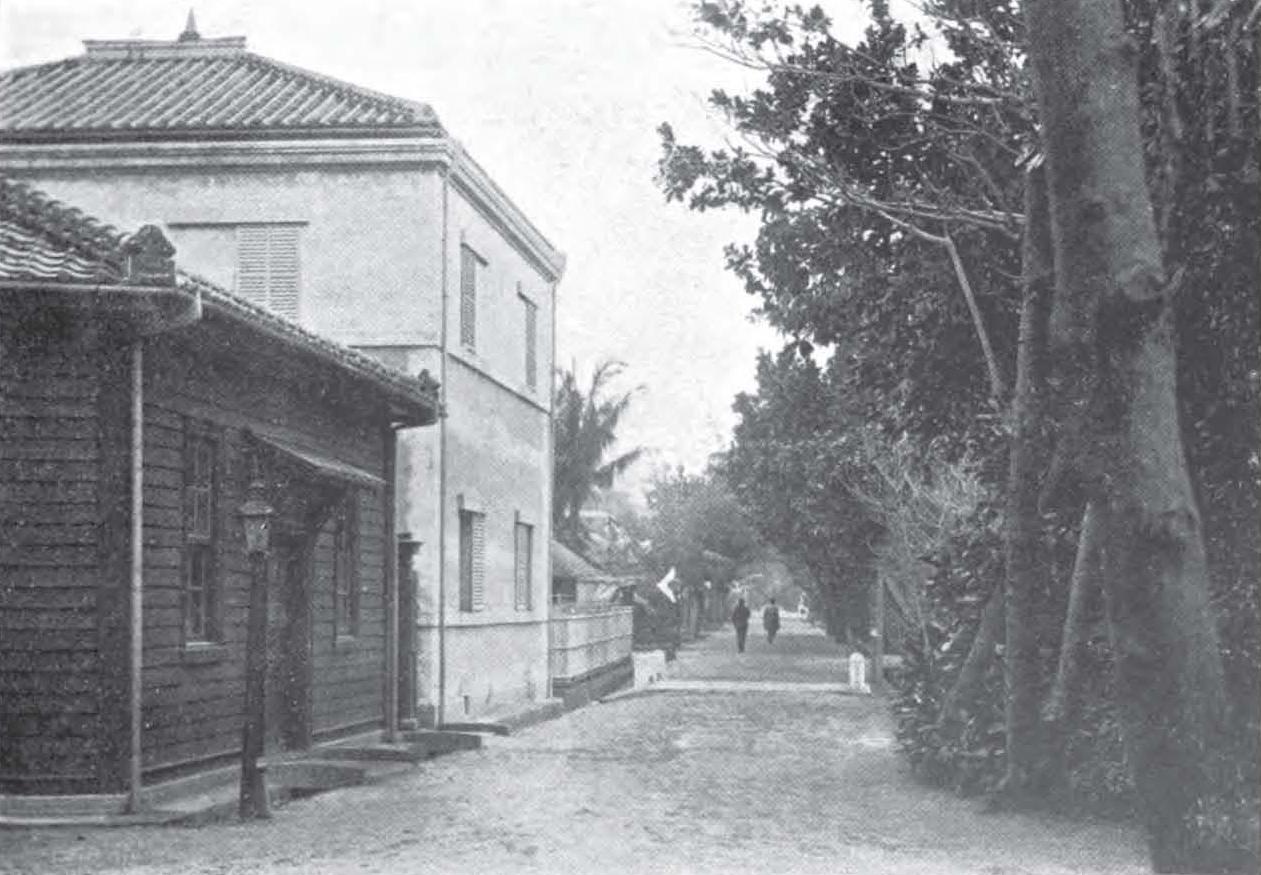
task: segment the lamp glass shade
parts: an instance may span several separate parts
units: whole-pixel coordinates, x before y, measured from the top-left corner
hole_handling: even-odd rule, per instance
[[[240,507],[238,513],[241,518],[246,550],[250,554],[265,552],[269,549],[271,519],[275,513],[275,509],[262,498],[263,486],[260,482],[251,483],[249,497]]]

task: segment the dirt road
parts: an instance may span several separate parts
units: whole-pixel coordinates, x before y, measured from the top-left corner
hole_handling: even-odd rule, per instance
[[[1142,840],[1132,829],[1040,817],[982,814],[976,804],[915,784],[894,749],[886,707],[878,701],[819,688],[843,679],[840,654],[811,628],[790,620],[772,647],[753,628],[748,653],[737,655],[730,632],[712,636],[681,654],[671,673],[690,689],[631,696],[580,710],[507,738],[490,737],[484,750],[437,759],[385,784],[339,791],[282,807],[271,822],[197,827],[0,833],[0,870],[40,873],[496,873],[503,872],[690,873],[984,873],[1103,873],[1146,873]]]

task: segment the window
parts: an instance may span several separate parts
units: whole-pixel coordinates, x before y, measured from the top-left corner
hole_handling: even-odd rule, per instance
[[[530,390],[536,390],[538,382],[537,365],[537,305],[522,294],[521,299],[524,305],[525,325],[525,376],[527,385]]]
[[[514,582],[515,606],[517,610],[532,610],[532,579],[533,527],[518,521],[515,525],[515,565]]]
[[[484,267],[485,263],[474,250],[467,246],[461,246],[460,284],[460,340],[463,345],[471,349],[476,347],[476,322],[477,274],[480,268]]]
[[[359,631],[360,605],[358,580],[356,495],[352,494],[342,501],[333,515],[333,559],[334,623],[335,637],[356,636]]]
[[[296,319],[298,315],[300,278],[299,265],[299,224],[244,224],[236,226],[237,257],[236,292],[248,300],[268,308],[281,315]]]
[[[191,642],[209,642],[219,639],[219,596],[215,561],[216,533],[217,443],[211,435],[189,429],[186,433],[184,475],[184,592],[183,607],[185,640]]]
[[[483,514],[462,509],[459,513],[459,561],[460,611],[479,611],[485,608],[484,580],[485,576],[485,518]]]

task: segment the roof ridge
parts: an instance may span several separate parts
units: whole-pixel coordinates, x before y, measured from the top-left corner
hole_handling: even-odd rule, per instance
[[[430,104],[391,94],[242,48],[218,52],[198,52],[199,42],[164,45],[161,51],[91,53],[0,71],[0,136],[87,136],[90,130],[105,129],[113,132],[147,130],[189,133],[198,130],[239,127],[223,118],[239,112],[247,120],[238,126],[252,133],[263,130],[370,128],[392,136],[417,130],[430,137],[447,135]],[[203,70],[221,69],[220,65],[255,71],[302,92],[327,98],[322,102],[298,101],[296,107],[326,106],[316,115],[283,113],[263,124],[256,117],[260,95],[234,87],[220,93],[216,87],[204,92]],[[147,80],[153,90],[172,91],[183,100],[154,102],[136,94],[135,82]],[[181,107],[203,106],[210,99],[218,109],[209,117],[183,118]],[[84,99],[66,101],[62,92],[69,88]]]
[[[55,242],[81,254],[104,263],[118,272],[120,276],[124,273],[125,256],[123,249],[127,237],[113,226],[102,222],[81,210],[60,201],[26,183],[0,174],[0,204],[9,206],[16,211],[21,219]]]

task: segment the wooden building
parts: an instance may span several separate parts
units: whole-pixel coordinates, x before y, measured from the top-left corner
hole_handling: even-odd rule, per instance
[[[426,375],[406,376],[174,267],[171,243],[152,225],[127,238],[19,182],[0,178],[0,727],[0,794],[138,794],[141,787],[233,760],[242,740],[246,622],[251,571],[239,510],[251,487],[276,510],[270,522],[267,704],[270,750],[299,749],[325,738],[378,727],[397,716],[398,676],[398,603],[413,595],[397,589],[393,487],[397,429],[432,424],[438,416],[437,387]]]
[[[192,20],[176,40],[85,40],[84,53],[59,62],[0,70],[0,164],[7,173],[122,228],[156,223],[179,250],[181,265],[320,334],[364,351],[405,374],[429,370],[440,377],[444,416],[436,426],[399,436],[398,525],[425,545],[414,557],[418,583],[414,713],[424,725],[503,719],[547,705],[552,463],[551,393],[556,291],[566,259],[422,102],[380,93],[255,53],[244,36],[202,36]]]

